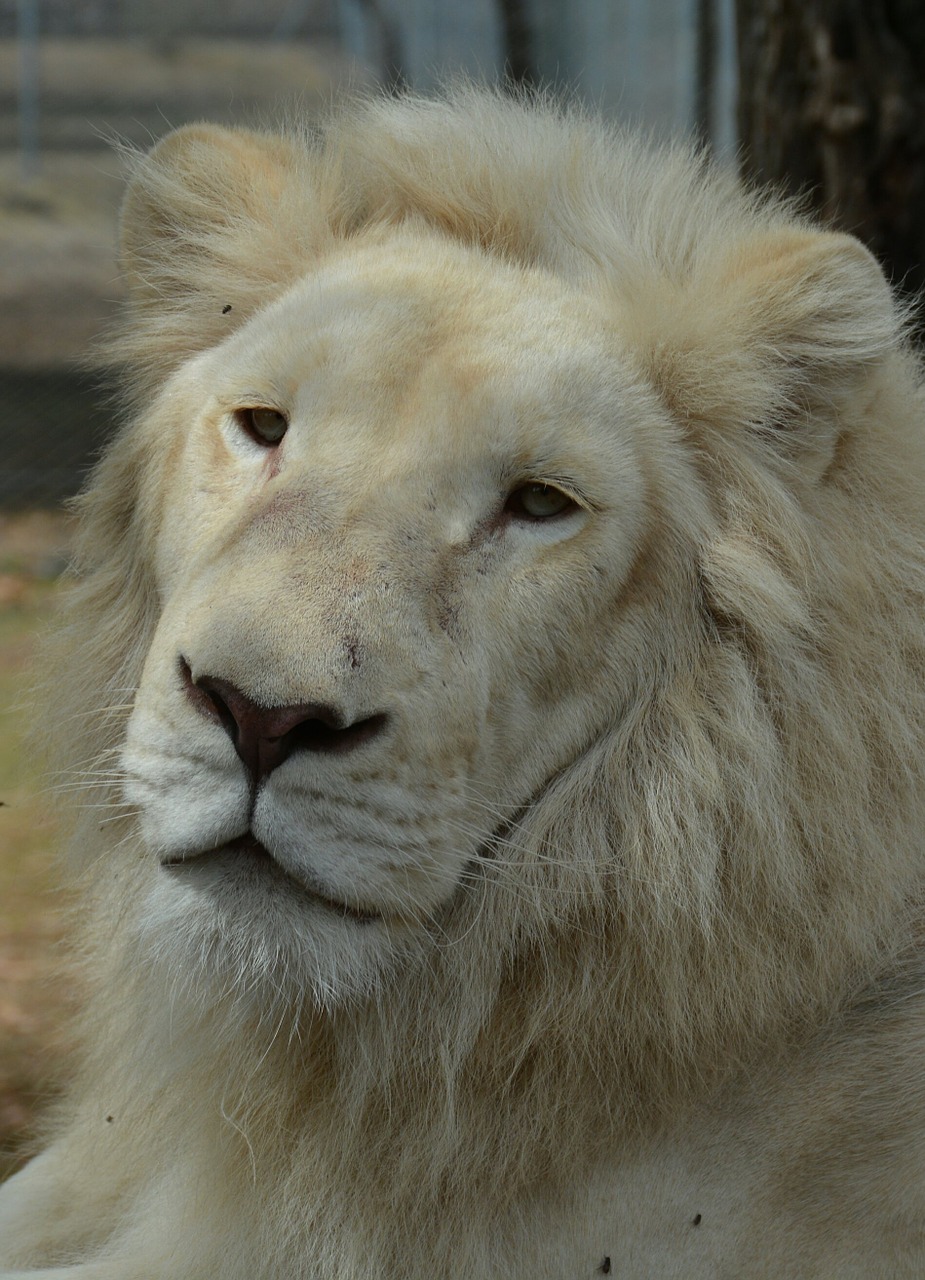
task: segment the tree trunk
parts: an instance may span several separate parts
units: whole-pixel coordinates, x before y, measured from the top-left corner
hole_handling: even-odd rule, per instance
[[[739,130],[746,176],[793,193],[803,193],[829,223],[860,236],[877,255],[891,278],[916,293],[925,283],[925,4],[922,0],[736,0],[739,62]]]
[[[525,0],[497,0],[498,10],[501,23],[503,47],[505,56],[504,79],[509,86],[529,89],[536,85],[538,78],[534,61],[533,34]]]
[[[714,107],[719,46],[716,0],[696,0],[695,11],[695,81],[694,104],[694,132],[701,142],[708,145],[715,138],[716,126]]]

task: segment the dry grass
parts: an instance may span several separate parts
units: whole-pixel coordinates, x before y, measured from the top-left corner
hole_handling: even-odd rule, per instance
[[[36,633],[49,612],[56,586],[49,576],[58,564],[67,533],[62,518],[38,514],[0,518],[0,806],[0,1179],[17,1166],[40,1100],[47,1092],[60,1052],[59,1027],[68,996],[56,974],[62,901],[54,889],[55,832],[38,763],[26,744],[30,718],[28,695],[30,661],[34,652]]]

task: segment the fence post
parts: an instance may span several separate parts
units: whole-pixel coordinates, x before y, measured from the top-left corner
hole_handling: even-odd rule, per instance
[[[17,0],[19,71],[18,99],[20,162],[22,177],[27,180],[36,176],[40,167],[39,134],[39,23],[38,0]]]

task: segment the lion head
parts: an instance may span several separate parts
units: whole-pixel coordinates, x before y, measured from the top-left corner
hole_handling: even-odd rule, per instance
[[[114,351],[128,372],[135,410],[81,498],[84,528],[65,644],[78,670],[60,726],[71,758],[106,760],[106,795],[123,809],[104,833],[92,813],[77,835],[93,888],[101,1023],[80,1096],[105,1086],[120,1097],[179,1056],[163,1047],[189,1027],[221,1044],[224,1109],[248,1060],[275,1063],[274,1106],[344,1149],[354,1140],[387,1152],[389,1124],[403,1126],[400,1185],[443,1187],[476,1161],[489,1182],[577,1168],[632,1126],[818,1026],[902,946],[921,879],[923,688],[921,450],[914,436],[918,371],[902,340],[902,319],[872,257],[852,238],[818,230],[680,149],[658,150],[578,116],[465,90],[440,102],[373,102],[336,114],[318,137],[184,128],[137,163],[123,213],[123,259],[131,300]],[[345,1099],[366,1121],[362,1139],[344,1135]],[[126,1010],[143,1006],[157,1030],[141,1034]]]
[[[459,898],[478,890],[482,864],[510,865],[512,829],[558,775],[618,719],[632,676],[644,663],[640,627],[614,625],[614,604],[647,543],[646,476],[658,470],[644,433],[629,428],[661,413],[654,395],[617,356],[620,338],[603,306],[535,268],[487,260],[481,251],[425,231],[386,227],[331,249],[310,274],[173,373],[142,428],[165,502],[149,545],[159,608],[121,754],[126,797],[138,810],[142,839],[155,872],[142,914],[157,936],[185,937],[221,966],[264,967],[271,980],[326,1002],[369,990],[383,964],[443,932]],[[629,429],[601,446],[615,403]]]

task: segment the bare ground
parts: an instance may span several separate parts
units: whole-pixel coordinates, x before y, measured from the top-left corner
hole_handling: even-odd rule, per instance
[[[53,576],[67,551],[67,522],[63,517],[43,512],[14,517],[0,515],[0,1179],[17,1165],[41,1100],[46,1096],[58,1066],[61,1048],[60,1028],[69,996],[67,983],[61,980],[57,947],[64,899],[55,890],[55,825],[41,769],[26,741],[31,721],[28,690],[36,630],[47,616],[56,589]]]

